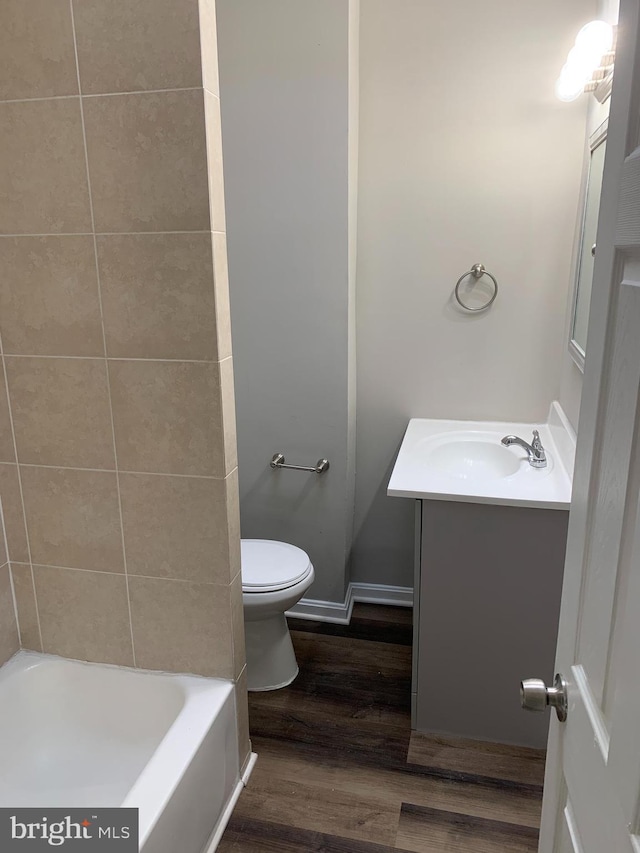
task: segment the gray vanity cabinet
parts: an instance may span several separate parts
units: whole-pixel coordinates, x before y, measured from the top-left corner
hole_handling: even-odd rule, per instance
[[[523,678],[538,677],[552,683],[569,511],[419,499],[416,503],[416,556],[412,724],[415,730],[542,748],[546,745],[549,715],[522,711],[519,700],[519,683]]]

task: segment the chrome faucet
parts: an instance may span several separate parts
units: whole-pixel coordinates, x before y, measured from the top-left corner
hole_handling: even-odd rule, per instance
[[[506,446],[517,445],[523,448],[527,453],[529,464],[535,468],[543,468],[547,466],[546,454],[540,439],[538,430],[534,430],[532,443],[530,445],[520,437],[513,435],[507,435],[501,439],[501,443]]]

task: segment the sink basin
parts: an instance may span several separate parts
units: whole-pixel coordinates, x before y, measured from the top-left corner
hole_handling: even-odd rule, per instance
[[[518,472],[523,461],[523,453],[520,449],[520,458],[508,448],[494,440],[490,441],[460,436],[454,433],[447,436],[425,441],[424,463],[434,470],[458,479],[482,481],[489,479],[498,479],[510,477]]]
[[[387,494],[391,496],[438,500],[483,503],[558,509],[566,509],[570,506],[571,478],[564,457],[569,458],[562,444],[562,428],[555,424],[533,423],[462,421],[431,419],[412,419],[409,423],[390,478]],[[529,464],[526,451],[517,445],[505,446],[500,443],[503,436],[510,434],[518,435],[530,442],[533,429],[538,429],[547,457],[547,468],[535,468]]]

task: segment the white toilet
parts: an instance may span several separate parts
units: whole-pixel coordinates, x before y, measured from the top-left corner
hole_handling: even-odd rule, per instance
[[[246,644],[248,687],[249,691],[266,691],[285,687],[293,681],[299,672],[285,615],[302,597],[314,580],[314,569],[308,556],[302,549],[287,543],[273,540],[243,539],[241,543],[241,566]]]

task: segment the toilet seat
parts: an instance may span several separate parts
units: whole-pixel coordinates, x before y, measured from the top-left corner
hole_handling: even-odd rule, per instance
[[[313,570],[308,555],[301,549],[288,543],[272,540],[250,539],[241,539],[241,564],[242,588],[244,593],[254,593],[271,592],[285,589],[295,585],[306,577]]]

